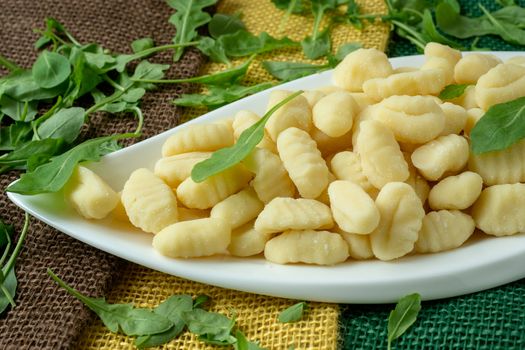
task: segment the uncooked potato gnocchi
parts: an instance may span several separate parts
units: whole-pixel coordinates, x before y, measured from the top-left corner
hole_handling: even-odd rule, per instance
[[[143,231],[155,233],[152,246],[161,254],[176,258],[188,258],[220,254],[242,257],[258,255],[278,264],[297,263],[332,265],[351,259],[360,260],[376,258],[387,262],[410,254],[434,253],[461,247],[477,229],[497,237],[525,232],[525,163],[525,139],[504,150],[477,155],[470,154],[470,132],[488,109],[495,104],[525,96],[525,56],[502,62],[494,56],[476,53],[462,57],[461,52],[438,43],[429,43],[425,48],[425,61],[422,66],[393,68],[384,53],[374,49],[359,49],[348,55],[333,71],[333,84],[304,92],[276,110],[265,124],[263,138],[244,158],[231,167],[198,183],[191,178],[193,168],[216,151],[234,145],[244,131],[262,119],[252,111],[242,110],[212,124],[193,124],[182,128],[166,140],[153,172],[148,169],[137,169],[129,176],[120,195],[89,169],[78,167],[64,191],[65,199],[85,218],[103,218],[111,212],[110,224],[128,221]],[[461,96],[449,99],[440,94],[447,84],[469,84]],[[267,111],[294,92],[274,89],[269,95]]]

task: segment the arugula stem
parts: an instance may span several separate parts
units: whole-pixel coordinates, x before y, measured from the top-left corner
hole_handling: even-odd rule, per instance
[[[54,113],[60,106],[62,102],[62,97],[59,95],[55,104],[45,113],[40,117],[32,122],[32,126],[35,136],[39,141],[41,139],[40,138],[36,130],[39,124],[51,117]]]
[[[128,62],[145,57],[157,52],[162,51],[184,47],[198,45],[199,41],[195,41],[191,42],[174,44],[163,45],[150,48],[136,53],[131,55],[128,59]]]
[[[277,33],[278,33],[278,36],[281,36],[283,34],[284,28],[292,12],[296,5],[297,1],[298,0],[291,0],[289,5],[285,13],[280,22]]]
[[[4,262],[7,257],[9,251],[11,247],[11,242],[12,244],[11,238],[9,234],[6,235],[7,240],[7,244],[5,248],[4,252],[1,258],[0,259],[0,266],[3,265]]]
[[[131,109],[135,112],[138,119],[138,124],[136,129],[134,133],[136,136],[140,136],[143,125],[144,119],[143,114],[140,108],[135,106]]]
[[[17,305],[16,304],[12,296],[4,285],[2,285],[1,284],[0,289],[6,297],[13,308]]]
[[[97,103],[91,107],[86,111],[86,116],[94,112],[95,112],[104,105],[112,102],[116,100],[124,94],[125,92],[132,84],[131,85],[127,87],[122,90],[117,91],[111,95],[104,98]]]
[[[7,274],[14,266],[14,264],[19,254],[23,244],[23,242],[28,232],[29,224],[29,215],[26,211],[25,216],[25,222],[16,246],[15,247],[11,256],[6,264],[2,269],[4,275],[8,275]]]
[[[86,297],[80,293],[75,289],[69,286],[62,280],[56,275],[53,272],[50,268],[47,268],[47,272],[50,277],[61,287],[76,298],[83,302],[85,304],[89,306],[92,306],[91,301]]]
[[[112,79],[106,74],[102,74],[104,75],[101,75],[102,79],[104,80],[117,90],[124,91],[126,90],[123,86],[119,84]]]
[[[0,56],[0,66],[2,66],[9,70],[9,71],[13,71],[21,68],[16,64],[5,57],[1,55]]]
[[[312,33],[312,40],[316,41],[318,33],[320,24],[323,17],[324,11],[319,14],[319,15],[315,17],[313,30]]]
[[[425,46],[425,41],[423,37],[409,26],[405,24],[395,20],[392,20],[392,24],[393,24],[398,27],[407,32],[408,34],[413,35],[411,39],[407,34],[406,38],[416,45],[424,50]]]
[[[387,350],[391,350],[391,342],[392,341],[388,340],[387,345]]]

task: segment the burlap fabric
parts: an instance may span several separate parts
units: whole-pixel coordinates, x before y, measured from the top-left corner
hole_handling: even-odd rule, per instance
[[[229,314],[230,309],[235,309],[238,315],[238,325],[250,340],[259,340],[262,346],[269,349],[286,350],[291,344],[297,349],[316,349],[329,350],[337,348],[339,307],[335,304],[311,303],[309,312],[302,322],[291,324],[281,324],[276,321],[278,313],[296,301],[269,297],[212,287],[156,272],[131,264],[123,268],[121,281],[106,295],[110,301],[123,303],[130,302],[143,307],[154,307],[172,294],[188,293],[193,295],[204,293],[212,296],[211,310]],[[218,11],[224,13],[242,12],[242,18],[251,32],[256,33],[266,31],[273,35],[279,35],[279,25],[283,12],[276,9],[270,0],[221,0],[217,7]],[[75,348],[82,349],[134,349],[132,338],[110,333],[99,320],[95,319],[83,332]],[[348,26],[337,26],[333,33],[333,44],[336,48],[343,43],[352,42],[361,42],[367,47],[374,47],[381,50],[385,49],[388,36],[388,25],[377,24],[368,26],[362,33]],[[306,61],[300,49],[289,49],[262,55],[252,64],[245,81],[248,85],[273,79],[261,66],[262,60],[277,60]],[[285,33],[295,40],[300,40],[312,30],[312,17],[291,16],[281,34]],[[216,349],[216,347],[207,346],[187,331],[177,339],[162,347],[164,349]],[[367,12],[379,13],[386,10],[382,0],[360,1]],[[212,63],[205,63],[202,74],[224,69],[223,65]],[[204,110],[189,109],[182,115],[185,119],[193,118]]]
[[[27,239],[18,261],[16,270],[19,282],[16,299],[17,307],[0,318],[0,349],[65,349],[74,348],[74,343],[79,333],[86,325],[92,315],[82,304],[59,289],[46,275],[46,268],[50,267],[60,276],[82,292],[94,296],[103,295],[114,282],[123,263],[118,259],[79,242],[33,219]],[[45,17],[51,16],[57,18],[82,42],[96,42],[116,52],[130,52],[129,44],[132,40],[142,37],[152,37],[157,44],[169,44],[176,30],[166,22],[173,11],[162,0],[110,1],[99,0],[81,1],[59,0],[1,0],[0,5],[0,53],[23,67],[29,67],[38,55],[32,45],[38,37],[31,29],[43,26]],[[144,137],[151,136],[178,124],[180,112],[169,102],[178,94],[188,91],[189,85],[177,85],[147,94],[142,105],[145,117]],[[130,116],[114,117],[98,114],[92,117],[89,127],[85,129],[83,138],[135,130],[136,122]],[[10,203],[5,194],[5,187],[19,175],[16,171],[0,176],[1,191],[0,198],[0,214],[3,219],[14,224],[19,232],[22,225],[23,213]],[[204,59],[196,50],[190,50],[180,62],[173,66],[169,72],[170,76],[191,76],[197,74]],[[171,62],[170,53],[155,57],[152,61]]]

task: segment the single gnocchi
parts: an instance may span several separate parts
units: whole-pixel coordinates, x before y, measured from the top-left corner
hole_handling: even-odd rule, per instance
[[[463,210],[469,208],[477,199],[482,191],[483,181],[480,175],[473,172],[467,171],[455,176],[452,176],[445,178],[435,185],[430,191],[428,199],[430,207],[434,210],[446,209],[455,210]]]
[[[210,217],[215,218],[220,218],[229,223],[232,229],[235,229],[256,218],[259,213],[263,210],[264,204],[257,196],[253,188],[248,187],[243,190],[230,196],[217,204],[211,209]]]
[[[265,149],[256,148],[252,152],[243,162],[247,169],[254,173],[255,177],[252,182],[252,185],[259,198],[266,204],[276,197],[293,197],[296,191],[295,187],[282,163],[281,159],[275,154]]]
[[[192,152],[188,153],[184,153],[162,158],[157,161],[154,168],[154,173],[173,188],[175,188],[191,175],[192,170],[195,165],[207,159],[211,156],[212,152]]]
[[[476,102],[483,110],[487,110],[493,105],[506,102],[525,96],[525,67],[523,66],[512,64],[499,64],[480,77],[476,86]]]
[[[88,219],[101,219],[107,216],[117,205],[120,201],[118,194],[101,178],[91,170],[82,166],[77,166],[68,182],[65,186],[64,193],[65,198],[70,204],[79,214]]]
[[[312,112],[309,104],[305,97],[298,95],[286,104],[273,113],[267,122],[265,128],[272,140],[276,142],[280,133],[289,128],[294,127],[309,132],[312,127]],[[292,92],[288,91],[277,90],[271,92],[267,110],[269,110],[277,104],[292,94]]]
[[[268,241],[265,246],[264,253],[266,259],[272,262],[281,264],[292,263],[305,263],[321,265],[332,265],[343,262],[348,258],[348,247],[346,242],[339,234],[326,231],[316,231],[306,230],[304,231],[288,231]]]
[[[373,186],[380,189],[389,182],[404,181],[409,177],[408,166],[398,145],[392,132],[383,124],[374,120],[368,120],[361,123],[361,129],[357,139],[357,144],[361,160],[363,172]]]
[[[166,157],[178,154],[193,152],[209,152],[233,145],[234,141],[233,133],[231,127],[225,124],[192,124],[179,131],[167,139],[162,148],[162,156]]]
[[[379,212],[372,199],[360,186],[349,181],[343,181],[339,180],[333,182],[329,185],[328,192],[330,202],[330,206],[335,221],[340,228],[348,233],[363,234],[368,234],[377,227],[380,219]]]
[[[478,228],[487,234],[497,236],[504,236],[516,234],[525,231],[525,184],[519,183],[513,184],[506,184],[490,186],[484,189],[472,209],[472,216]]]
[[[348,251],[350,257],[356,260],[363,260],[370,259],[374,257],[371,247],[370,240],[370,235],[365,235],[350,233],[346,232],[339,228],[335,228],[334,232],[339,233],[348,244]]]
[[[254,228],[254,221],[252,221],[232,231],[231,240],[227,250],[234,256],[244,257],[256,255],[263,252],[265,247],[266,242],[272,238],[274,234],[261,233]]]
[[[467,140],[463,137],[455,134],[451,134],[446,136],[441,136],[434,140],[429,142],[415,150],[411,155],[412,163],[427,180],[435,181],[438,180],[448,173],[454,173],[460,171],[467,163],[469,156],[469,148]]]
[[[368,180],[362,169],[360,155],[351,151],[343,151],[335,154],[330,163],[332,173],[333,173],[338,180],[344,180],[353,182],[360,186],[363,190],[369,194],[374,194],[377,190]]]
[[[200,257],[226,253],[231,237],[231,228],[225,221],[215,218],[205,218],[189,221],[179,222],[166,227],[154,236],[152,244],[154,249],[163,255],[174,258],[187,258]]]
[[[316,198],[321,194],[328,184],[328,168],[317,147],[315,141],[312,140],[308,133],[300,129],[294,128],[289,128],[282,132],[277,140],[277,146],[280,157],[292,181],[303,198]]]
[[[420,230],[425,213],[422,203],[412,187],[407,184],[399,182],[390,182],[381,189],[375,202],[380,214],[380,219],[378,227],[370,234],[370,241],[372,250],[375,256],[381,260],[392,260],[403,256],[412,251]]]
[[[181,203],[188,208],[197,209],[207,209],[212,207],[229,196],[237,192],[248,184],[252,177],[252,173],[247,170],[243,165],[237,165],[198,183],[194,182],[190,176],[177,187],[176,194]]]
[[[141,168],[134,171],[124,185],[121,196],[122,203],[132,224],[146,232],[157,233],[166,227],[178,221],[178,216],[177,199],[171,188],[163,181],[149,170],[144,168]]]
[[[260,117],[256,114],[250,111],[244,110],[237,112],[233,121],[232,125],[234,137],[235,140],[238,140],[240,136],[245,130],[249,128],[260,120]],[[266,131],[265,131],[262,139],[257,146],[258,147],[265,148],[275,153],[276,153],[276,146],[269,136]]]
[[[276,198],[268,203],[256,219],[254,227],[258,231],[262,233],[272,233],[283,232],[287,230],[301,230],[330,229],[334,224],[332,214],[328,206],[316,200],[299,198],[300,199],[286,198]]]
[[[441,210],[429,212],[423,219],[422,226],[415,244],[415,251],[421,253],[435,253],[456,248],[462,245],[472,234],[475,228],[474,220],[468,215],[460,211],[454,210]]]
[[[502,63],[500,59],[492,55],[486,54],[471,53],[462,58],[456,65],[454,69],[454,78],[457,84],[476,84],[479,78],[489,71],[491,69],[501,63]]]
[[[342,136],[352,130],[353,120],[358,111],[358,107],[351,94],[342,90],[341,92],[335,92],[320,99],[315,105],[313,109],[313,125],[327,135],[334,138]]]

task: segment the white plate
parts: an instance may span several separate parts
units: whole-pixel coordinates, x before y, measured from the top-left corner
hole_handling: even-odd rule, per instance
[[[60,194],[49,194],[30,196],[9,193],[9,197],[13,202],[39,219],[67,234],[92,246],[130,261],[170,274],[196,281],[222,287],[268,295],[305,300],[346,303],[381,303],[392,302],[409,293],[419,292],[425,300],[449,297],[479,291],[507,283],[525,277],[525,234],[502,238],[486,237],[482,239],[472,238],[461,248],[437,254],[408,256],[393,262],[372,261],[350,262],[331,267],[298,265],[284,266],[271,263],[260,257],[243,259],[224,256],[189,260],[170,259],[155,252],[151,246],[152,236],[129,226],[113,223],[109,220],[93,221],[83,219],[65,204]],[[160,156],[161,145],[173,133],[191,123],[209,122],[231,116],[240,109],[248,109],[263,114],[271,88],[211,112],[186,124],[104,157],[102,161],[89,166],[119,191],[131,171],[140,167],[152,168],[155,162]],[[331,70],[323,73],[303,78],[280,86],[275,89],[311,89],[331,84]],[[422,55],[391,59],[393,67],[422,65]],[[521,53],[493,53],[504,59]]]

